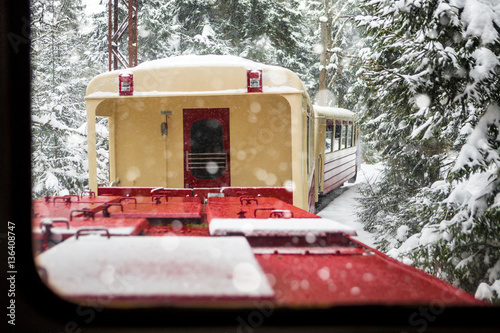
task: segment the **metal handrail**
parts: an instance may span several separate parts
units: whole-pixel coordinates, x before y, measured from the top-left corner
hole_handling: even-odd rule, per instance
[[[206,169],[206,161],[212,161],[218,165],[219,169],[226,170],[227,166],[227,159],[228,153],[192,153],[186,152],[186,157],[187,161],[186,166],[186,171],[197,169]]]

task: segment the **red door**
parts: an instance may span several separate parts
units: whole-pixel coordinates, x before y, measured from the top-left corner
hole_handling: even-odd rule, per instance
[[[189,188],[212,187],[221,187],[230,186],[229,135],[229,109],[183,109],[183,116],[184,138],[184,187]]]

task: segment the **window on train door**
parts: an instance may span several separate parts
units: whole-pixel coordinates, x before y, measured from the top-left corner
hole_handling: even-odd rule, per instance
[[[203,119],[195,122],[193,124],[190,131],[191,139],[191,156],[190,165],[192,175],[199,179],[215,179],[220,177],[225,170],[225,156],[223,148],[223,133],[222,124],[218,121],[214,119]]]
[[[184,161],[185,169],[184,186],[187,188],[202,187],[215,187],[230,186],[229,163],[229,109],[185,109],[183,113],[184,129],[184,152],[185,156]]]

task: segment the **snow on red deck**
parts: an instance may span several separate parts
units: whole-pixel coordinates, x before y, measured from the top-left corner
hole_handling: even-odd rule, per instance
[[[222,237],[218,238],[206,237],[114,237],[89,236],[78,239],[72,238],[54,247],[38,256],[36,264],[45,268],[49,286],[62,297],[78,301],[91,297],[106,298],[112,305],[122,305],[128,301],[143,303],[181,304],[187,302],[249,302],[261,299],[273,299],[274,293],[255,258],[247,241],[242,237]]]

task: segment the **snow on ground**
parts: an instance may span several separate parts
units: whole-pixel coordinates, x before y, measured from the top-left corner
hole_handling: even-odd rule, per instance
[[[376,181],[383,168],[382,164],[369,165],[367,164],[362,164],[357,176],[357,180],[354,184],[346,183],[343,185],[344,191],[337,197],[325,208],[316,215],[333,220],[346,225],[356,230],[358,236],[354,236],[353,238],[369,246],[374,247],[374,234],[364,230],[362,223],[358,221],[356,214],[359,208],[359,204],[356,199],[360,196],[358,190],[360,186],[368,181],[372,183]]]

